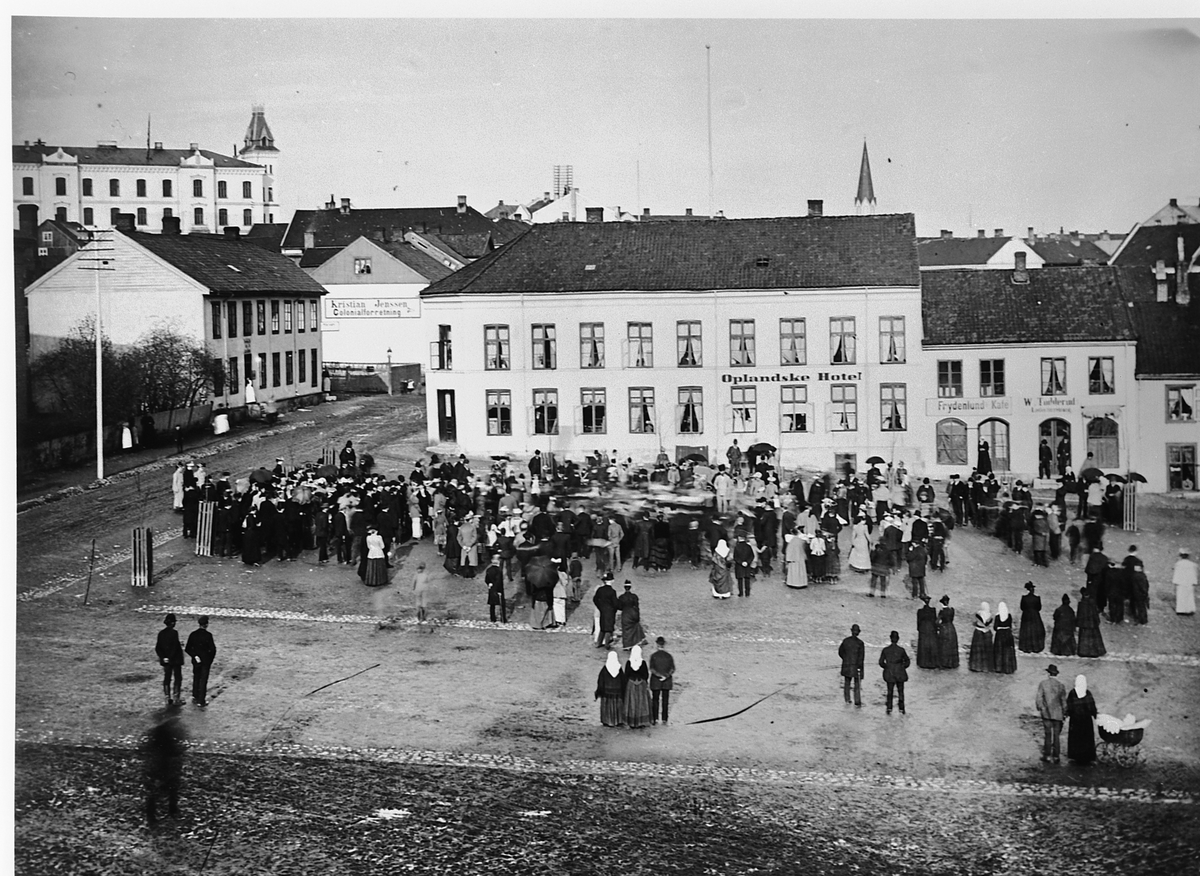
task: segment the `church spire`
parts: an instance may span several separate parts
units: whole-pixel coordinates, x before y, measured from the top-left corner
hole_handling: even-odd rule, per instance
[[[245,135],[242,153],[257,151],[276,151],[273,135],[265,119],[265,108],[261,105],[254,105],[252,109],[252,116]]]
[[[874,212],[876,201],[873,187],[866,141],[864,140],[858,187],[855,199],[856,211],[861,212],[864,204],[869,205],[871,212]]]

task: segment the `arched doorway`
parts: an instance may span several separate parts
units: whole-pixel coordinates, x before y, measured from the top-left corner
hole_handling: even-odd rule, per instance
[[[946,419],[936,423],[936,459],[938,465],[968,466],[967,438],[967,427],[963,421],[955,419]]]
[[[1065,460],[1065,468],[1071,468],[1071,428],[1069,422],[1056,418],[1044,420],[1039,427],[1039,448],[1041,439],[1046,440],[1054,455],[1056,472],[1059,467],[1059,460]],[[1037,457],[1035,452],[1035,463]]]
[[[1010,457],[1009,424],[1003,420],[995,419],[988,419],[979,424],[979,439],[988,442],[992,466],[994,471],[1008,471],[1010,467]]]
[[[1115,420],[1108,417],[1096,417],[1089,420],[1087,427],[1087,451],[1093,455],[1094,464],[1103,469],[1115,469],[1120,467],[1119,452],[1118,426]]]

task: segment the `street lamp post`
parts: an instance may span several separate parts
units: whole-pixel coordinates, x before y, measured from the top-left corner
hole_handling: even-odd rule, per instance
[[[387,377],[388,395],[394,395],[394,384],[392,366],[392,350],[389,346],[386,353],[387,357],[387,369],[388,379]]]
[[[109,264],[114,260],[112,256],[101,253],[113,253],[112,240],[102,238],[98,232],[94,241],[101,246],[92,247],[90,243],[82,250],[90,255],[81,255],[79,261],[86,263],[76,266],[82,270],[90,270],[95,272],[95,305],[96,311],[94,328],[96,401],[95,408],[96,438],[96,476],[98,481],[104,479],[103,433],[102,346],[101,284],[100,272],[117,270]],[[109,244],[106,248],[103,244]]]

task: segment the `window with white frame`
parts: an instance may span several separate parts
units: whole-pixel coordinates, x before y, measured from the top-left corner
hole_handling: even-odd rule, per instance
[[[901,383],[886,383],[880,385],[880,399],[881,431],[905,431],[907,424],[907,414],[906,385]]]
[[[372,273],[372,267],[371,258],[365,257],[363,258],[355,258],[353,261],[353,273],[357,275],[368,275]]]
[[[629,412],[630,432],[635,434],[652,433],[656,432],[655,424],[656,418],[654,395],[654,390],[650,387],[630,387],[629,392]]]
[[[1003,359],[985,359],[980,361],[980,397],[999,397],[1005,395],[1005,364]]]
[[[492,436],[504,436],[512,434],[512,413],[511,390],[486,390],[486,407],[487,435]]]
[[[905,336],[905,324],[904,317],[887,316],[879,318],[880,346],[880,363],[901,363],[906,361]]]
[[[677,322],[677,366],[682,367],[700,367],[703,361],[702,352],[701,323],[697,320],[682,320]]]
[[[832,384],[830,388],[831,394],[830,423],[829,427],[831,431],[839,432],[846,431],[857,431],[858,406],[857,401],[857,386],[853,384]]]
[[[558,391],[554,389],[533,389],[533,433],[539,435],[558,435]]]
[[[780,426],[781,432],[790,433],[802,433],[810,431],[807,386],[800,384],[789,384],[781,386]]]
[[[1041,395],[1046,396],[1066,395],[1066,378],[1065,357],[1042,357],[1041,362]]]
[[[730,320],[730,362],[731,366],[750,367],[754,366],[756,361],[755,350],[755,320]]]
[[[606,390],[602,388],[583,388],[581,394],[582,432],[586,434],[605,434],[607,430],[606,405]]]
[[[677,421],[679,434],[703,434],[703,391],[701,387],[681,387],[678,391],[678,402]]]
[[[807,357],[806,344],[806,320],[802,318],[781,318],[780,323],[780,365],[801,365],[806,364]]]
[[[510,354],[510,334],[509,325],[485,325],[485,370],[509,370],[511,365]]]
[[[937,392],[939,398],[957,398],[963,395],[962,360],[938,360],[937,365]]]
[[[830,318],[830,364],[856,364],[856,325],[854,317]]]
[[[653,368],[653,328],[651,323],[641,322],[629,322],[627,326],[627,342],[628,346],[627,367],[636,368]]]
[[[590,369],[600,369],[605,367],[605,339],[604,322],[586,322],[580,324],[580,358],[581,368]]]
[[[757,390],[755,386],[733,386],[731,390],[731,400],[732,416],[731,431],[735,433],[757,433]]]
[[[552,370],[556,368],[556,329],[554,324],[533,324],[532,329],[532,368],[536,370]]]
[[[956,419],[945,419],[937,423],[935,427],[936,455],[936,463],[941,465],[964,466],[968,464],[967,438],[967,428],[965,423]]]
[[[1114,357],[1089,357],[1089,395],[1115,394],[1114,365]]]

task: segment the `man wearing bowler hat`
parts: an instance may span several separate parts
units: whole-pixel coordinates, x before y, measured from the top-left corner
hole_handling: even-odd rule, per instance
[[[854,705],[861,707],[861,682],[863,678],[865,649],[864,643],[857,637],[861,630],[858,624],[853,624],[850,631],[851,635],[845,638],[839,647],[838,655],[842,660],[841,674],[844,680],[843,686],[845,703],[851,704],[850,691],[852,680],[854,691]]]
[[[1055,664],[1049,664],[1046,670],[1048,675],[1038,686],[1036,696],[1036,707],[1042,719],[1044,731],[1044,741],[1041,761],[1048,763],[1053,759],[1053,763],[1060,764],[1060,734],[1062,729],[1067,698],[1067,692],[1064,686],[1057,678],[1059,671]]]

